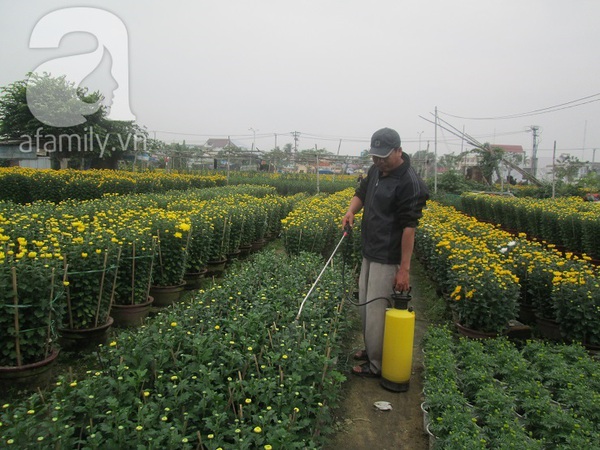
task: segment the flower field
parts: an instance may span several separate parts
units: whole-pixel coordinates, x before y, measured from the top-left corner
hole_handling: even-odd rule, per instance
[[[425,360],[424,405],[426,427],[435,438],[435,448],[452,449],[520,448],[529,449],[563,448],[567,449],[596,448],[600,439],[600,362],[591,358],[583,347],[576,345],[554,344],[541,341],[527,341],[520,349],[505,338],[474,340],[463,338],[456,340],[447,328],[430,328],[424,339]]]
[[[139,328],[112,331],[110,342],[96,349],[97,362],[84,377],[64,373],[50,390],[40,391],[23,400],[0,405],[0,448],[70,448],[243,449],[322,448],[333,429],[333,413],[342,395],[343,376],[337,361],[350,331],[343,300],[356,289],[356,275],[360,265],[360,213],[350,235],[304,308],[301,322],[293,321],[301,302],[342,234],[341,219],[353,194],[352,186],[334,193],[280,195],[286,187],[235,183],[225,186],[123,195],[118,190],[94,199],[24,204],[0,201],[0,369],[39,361],[56,349],[61,329],[85,329],[106,323],[114,306],[146,303],[151,287],[180,285],[187,274],[200,272],[211,262],[229,260],[243,248],[259,248],[278,235],[280,248],[259,252],[246,261],[229,266],[225,278],[213,278],[182,301],[160,309]],[[515,345],[504,337],[480,341],[459,339],[446,327],[431,327],[425,339],[425,416],[438,448],[592,448],[600,436],[600,392],[598,362],[589,356],[584,347],[600,346],[600,287],[598,267],[584,254],[562,251],[522,230],[523,219],[515,219],[516,231],[507,231],[430,200],[417,231],[415,251],[458,325],[498,335],[506,334],[510,321],[522,318],[526,307],[559,325],[559,344],[537,340]],[[500,217],[519,217],[508,206],[496,204],[491,210]],[[521,203],[520,215],[537,218],[543,209]],[[571,198],[559,204],[564,211],[577,203]]]
[[[186,272],[205,266],[209,260],[221,258],[232,249],[231,242],[240,243],[244,239],[251,242],[263,238],[267,232],[278,233],[281,218],[285,217],[295,201],[295,197],[284,198],[275,194],[273,188],[242,185],[220,189],[215,193],[210,189],[177,193],[119,196],[81,202],[68,201],[55,206],[42,202],[24,206],[11,203],[0,203],[0,290],[5,313],[0,316],[0,325],[8,332],[1,335],[0,366],[19,365],[41,359],[51,351],[48,343],[28,346],[44,335],[46,343],[55,340],[57,328],[84,329],[106,323],[112,304],[144,303],[151,285],[168,286],[181,283]]]
[[[344,377],[336,370],[334,362],[346,330],[340,303],[343,294],[338,272],[329,270],[323,278],[314,301],[305,311],[302,322],[294,323],[295,312],[323,261],[315,255],[303,254],[289,259],[284,255],[267,252],[233,271],[221,282],[198,294],[188,303],[181,303],[160,314],[138,331],[123,331],[117,339],[99,350],[100,367],[81,380],[63,376],[48,396],[35,394],[22,405],[5,404],[0,411],[0,447],[12,445],[16,448],[146,448],[150,449],[223,448],[317,448],[331,425],[331,410],[336,404]]]
[[[58,203],[64,200],[84,200],[98,198],[108,194],[158,193],[170,190],[184,190],[194,188],[221,186],[225,184],[226,178],[222,175],[217,174],[207,175],[190,175],[159,172],[133,172],[102,170],[90,170],[86,171],[70,170],[42,170],[17,167],[10,168],[0,168],[0,201],[10,201],[22,204],[38,201],[46,201]]]
[[[461,199],[461,208],[464,212],[481,220],[490,221],[510,229],[517,230],[526,234],[531,238],[536,238],[561,247],[573,252],[585,253],[591,258],[600,259],[600,209],[597,203],[585,202],[581,198],[575,197],[552,199],[537,199],[468,194],[462,194]]]
[[[440,288],[446,294],[457,317],[457,321],[466,327],[488,332],[501,332],[506,329],[509,321],[517,318],[520,306],[532,303],[539,315],[557,321],[565,341],[577,341],[596,345],[600,344],[600,337],[597,325],[600,319],[600,281],[597,267],[589,262],[589,258],[579,257],[572,253],[563,254],[539,242],[527,240],[524,233],[516,236],[458,212],[453,208],[430,202],[417,233],[416,250]]]

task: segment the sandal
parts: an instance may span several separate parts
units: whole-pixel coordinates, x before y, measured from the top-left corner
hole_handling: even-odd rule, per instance
[[[370,362],[366,362],[360,365],[352,367],[352,373],[355,375],[363,377],[376,378],[380,377],[380,374],[372,372],[370,368]]]
[[[356,352],[353,357],[356,360],[367,360],[368,362],[368,358],[367,351],[365,350],[361,350],[357,352]]]

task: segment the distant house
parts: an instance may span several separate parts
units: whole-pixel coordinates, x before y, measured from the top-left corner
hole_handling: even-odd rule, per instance
[[[477,180],[480,176],[479,171],[474,169],[480,165],[480,155],[473,153],[469,153],[462,158],[459,165],[459,169],[469,178]],[[505,157],[512,155],[519,155],[524,157],[525,153],[521,145],[494,144],[490,144],[491,148],[499,148],[505,152]]]
[[[466,174],[468,168],[479,166],[479,155],[475,153],[469,153],[468,155],[464,156],[460,162],[459,168]],[[522,145],[491,144],[491,148],[498,148],[504,151],[506,155],[525,155]]]
[[[247,148],[243,145],[235,142],[228,138],[210,138],[205,142],[204,147],[208,150],[217,152],[222,150],[226,148],[233,149],[245,149]]]
[[[0,141],[0,162],[6,162],[8,166],[17,166],[44,169],[51,168],[51,162],[43,148],[38,148],[36,142],[17,140],[6,140],[4,141]]]

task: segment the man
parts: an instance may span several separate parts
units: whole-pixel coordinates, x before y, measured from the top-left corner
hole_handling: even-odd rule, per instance
[[[374,163],[357,189],[342,222],[342,226],[353,225],[355,215],[364,207],[361,229],[362,249],[363,258],[359,282],[359,301],[364,335],[365,349],[355,354],[355,359],[367,361],[363,364],[353,367],[352,371],[355,375],[377,377],[381,374],[385,312],[389,304],[383,299],[368,301],[382,297],[390,298],[393,291],[408,291],[410,287],[409,271],[414,246],[415,230],[422,215],[422,210],[429,197],[427,187],[411,166],[409,156],[403,153],[399,134],[394,129],[384,128],[375,132],[371,139],[370,153]]]

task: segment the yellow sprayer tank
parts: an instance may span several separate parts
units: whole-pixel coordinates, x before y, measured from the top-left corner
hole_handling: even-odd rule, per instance
[[[385,316],[385,322],[383,348],[382,368],[381,375],[382,375],[381,384],[386,389],[397,392],[403,392],[408,390],[412,367],[413,347],[415,323],[415,312],[406,308],[407,300],[403,302],[395,302],[397,307],[388,309]],[[410,295],[406,297],[410,300]]]

